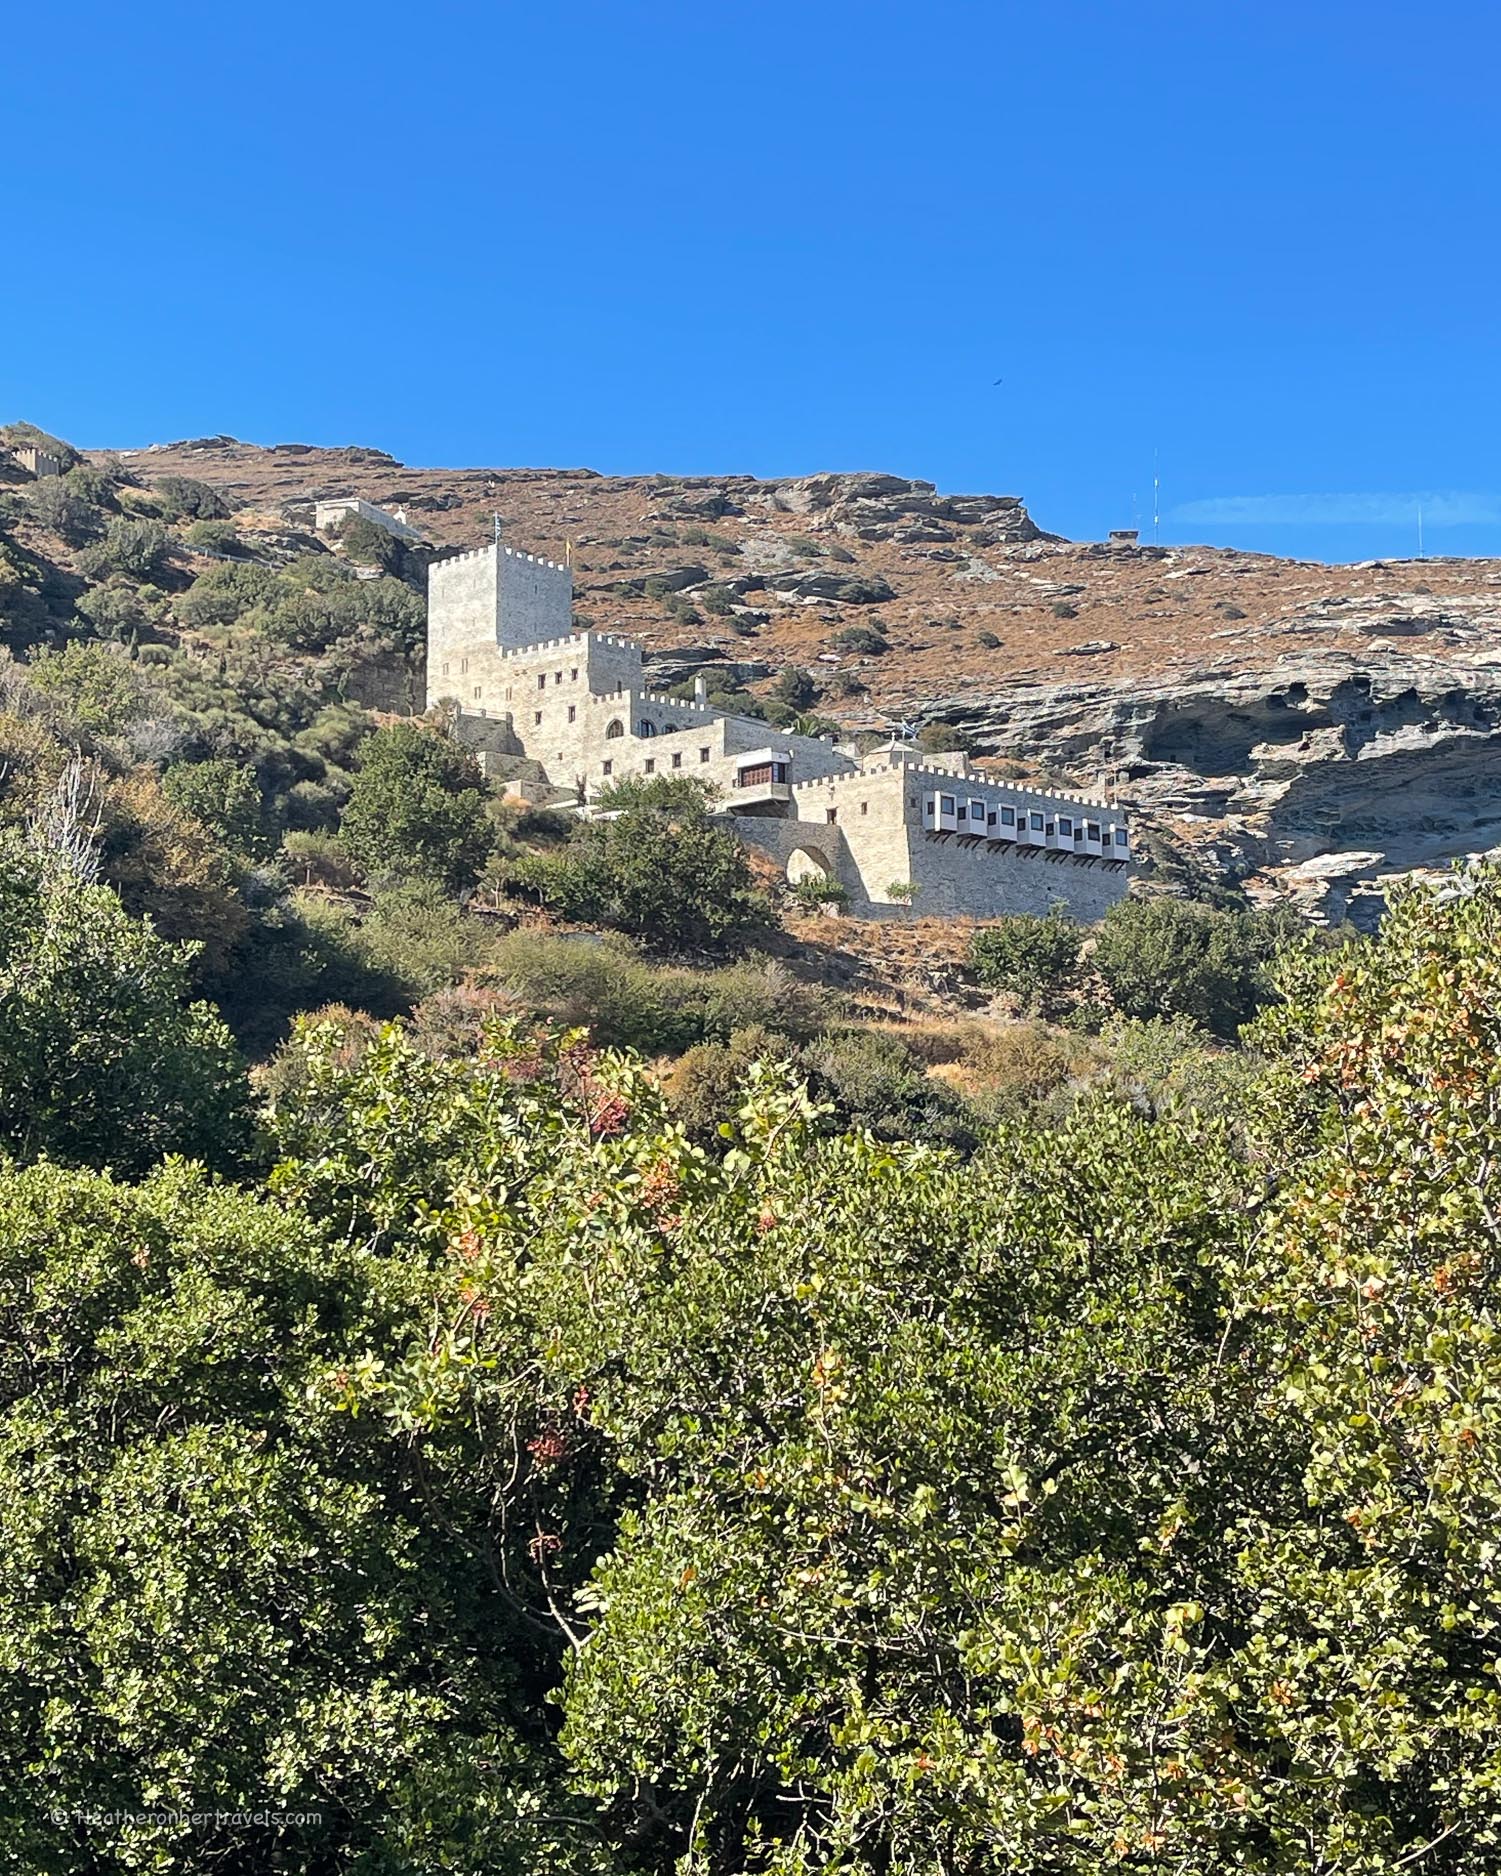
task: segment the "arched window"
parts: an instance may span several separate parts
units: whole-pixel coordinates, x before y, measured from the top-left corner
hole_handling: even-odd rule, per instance
[[[624,725],[620,719],[612,719],[606,727],[605,735],[607,739],[614,739],[624,736]]]
[[[676,733],[677,727],[674,723],[666,723],[663,727],[663,734],[669,734]]]
[[[649,719],[641,719],[637,726],[637,735],[644,738],[654,737],[657,733],[655,725]]]

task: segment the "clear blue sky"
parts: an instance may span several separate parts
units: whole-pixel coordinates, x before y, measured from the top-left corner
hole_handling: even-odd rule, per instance
[[[879,467],[960,489],[1021,493],[1041,524],[1081,538],[1150,518],[1154,459],[1160,466],[1164,540],[1207,540],[1339,559],[1413,552],[1420,494],[1429,552],[1501,552],[1501,243],[1498,239],[1500,13],[1490,2],[1071,0],[762,0],[714,5],[491,0],[137,7],[77,0],[70,6],[8,8],[0,67],[0,407],[83,443],[124,446],[222,430],[258,441],[370,442],[414,463],[589,465],[604,471],[793,473]]]

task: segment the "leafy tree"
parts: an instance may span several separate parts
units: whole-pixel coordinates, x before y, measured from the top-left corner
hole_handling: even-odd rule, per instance
[[[71,544],[79,544],[95,537],[104,525],[104,514],[92,499],[68,477],[45,477],[29,488],[26,497],[27,509],[38,524]]]
[[[165,597],[157,587],[118,577],[89,588],[78,596],[77,609],[100,637],[125,642],[158,628],[169,614]]]
[[[361,564],[377,566],[388,572],[396,572],[402,562],[401,542],[386,529],[355,513],[347,517],[339,527],[339,539],[350,559]]]
[[[76,641],[57,651],[43,651],[34,656],[27,668],[28,683],[37,691],[59,700],[80,730],[96,736],[118,735],[150,710],[151,700],[147,682],[118,645]]]
[[[971,962],[982,982],[1015,995],[1026,1009],[1043,1011],[1057,1008],[1077,984],[1082,931],[1060,905],[1054,905],[1045,917],[1028,914],[1011,915],[976,931],[971,942]]]
[[[161,511],[165,520],[172,522],[186,520],[209,521],[226,519],[232,511],[219,492],[209,485],[196,479],[179,475],[170,475],[159,479],[153,484],[161,502]]]
[[[773,688],[773,695],[777,701],[796,711],[805,710],[817,700],[818,689],[811,675],[805,668],[790,666],[783,669]]]
[[[219,758],[196,762],[178,762],[168,769],[162,780],[163,792],[171,803],[182,808],[220,836],[237,855],[254,855],[264,847],[263,802],[253,767]]]
[[[769,906],[754,887],[744,848],[731,832],[710,820],[705,791],[683,778],[662,777],[660,790],[644,785],[626,797],[633,803],[617,816],[583,823],[568,846],[558,854],[532,856],[510,864],[507,876],[511,888],[533,893],[566,918],[609,925],[660,946],[738,945],[769,923]]]
[[[483,777],[474,755],[453,740],[415,723],[399,722],[373,732],[358,749],[359,764],[341,822],[341,838],[368,875],[388,874],[430,880],[454,892],[472,885],[489,852],[493,837],[483,791]]]
[[[1100,927],[1092,960],[1122,1014],[1138,1018],[1186,1016],[1215,1035],[1232,1037],[1273,994],[1266,966],[1279,945],[1290,940],[1296,921],[1164,897],[1122,900],[1110,909]]]
[[[106,578],[113,574],[122,574],[139,581],[150,580],[158,573],[165,559],[169,536],[159,523],[122,517],[111,520],[102,541],[82,552],[79,557],[79,566],[90,578]]]
[[[560,1789],[556,1761],[527,1711],[543,1698],[535,1644],[491,1568],[490,1532],[463,1506],[464,1476],[420,1473],[409,1438],[344,1413],[342,1378],[362,1371],[369,1349],[407,1331],[401,1281],[293,1212],[173,1166],[134,1191],[93,1175],[47,1166],[0,1175],[0,1660],[7,1742],[0,1805],[7,1857],[17,1869],[180,1872],[360,1869],[507,1876],[604,1876],[585,1812]],[[452,1515],[432,1516],[428,1489],[452,1498]],[[511,1546],[527,1566],[524,1533]]]
[[[199,1155],[218,1165],[232,1160],[244,1150],[245,1083],[228,1032],[209,1006],[190,1001],[188,970],[194,947],[169,944],[124,910],[112,889],[84,883],[59,860],[33,858],[12,841],[0,849],[0,1146],[23,1160],[44,1154],[65,1163],[139,1172],[170,1151]]]
[[[1236,1670],[1243,1710],[1257,1714],[1279,1785],[1256,1798],[1291,1868],[1302,1836],[1329,1869],[1479,1871],[1495,1864],[1501,1821],[1501,1693],[1494,1670],[1501,1597],[1494,1545],[1501,1509],[1501,1345],[1496,1332],[1501,1276],[1495,1178],[1501,1051],[1501,877],[1492,866],[1457,874],[1445,889],[1396,895],[1377,944],[1352,943],[1330,960],[1307,954],[1279,973],[1289,1004],[1262,1015],[1252,1033],[1278,1064],[1252,1105],[1254,1131],[1283,1184],[1263,1224],[1240,1306],[1262,1318],[1280,1414],[1306,1434],[1302,1516],[1283,1527],[1262,1515],[1245,1527],[1241,1567],[1254,1608]]]

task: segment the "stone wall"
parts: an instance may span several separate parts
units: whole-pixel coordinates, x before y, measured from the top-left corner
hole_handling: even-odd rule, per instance
[[[497,653],[533,649],[567,639],[572,634],[572,575],[563,565],[498,545],[434,562],[428,572],[428,704],[450,696],[467,709],[492,711],[500,705],[493,692],[501,677]]]
[[[64,462],[55,454],[35,446],[23,445],[13,449],[14,457],[37,478],[42,478],[63,475],[65,467]]]
[[[343,497],[315,502],[315,528],[319,531],[335,528],[350,517],[358,517],[400,539],[412,542],[421,541],[421,534],[403,519],[357,497]]]

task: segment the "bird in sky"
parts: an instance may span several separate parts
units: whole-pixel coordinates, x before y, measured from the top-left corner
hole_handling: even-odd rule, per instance
[[[993,381],[993,385],[997,386],[1004,382],[1003,378],[998,378]]]

